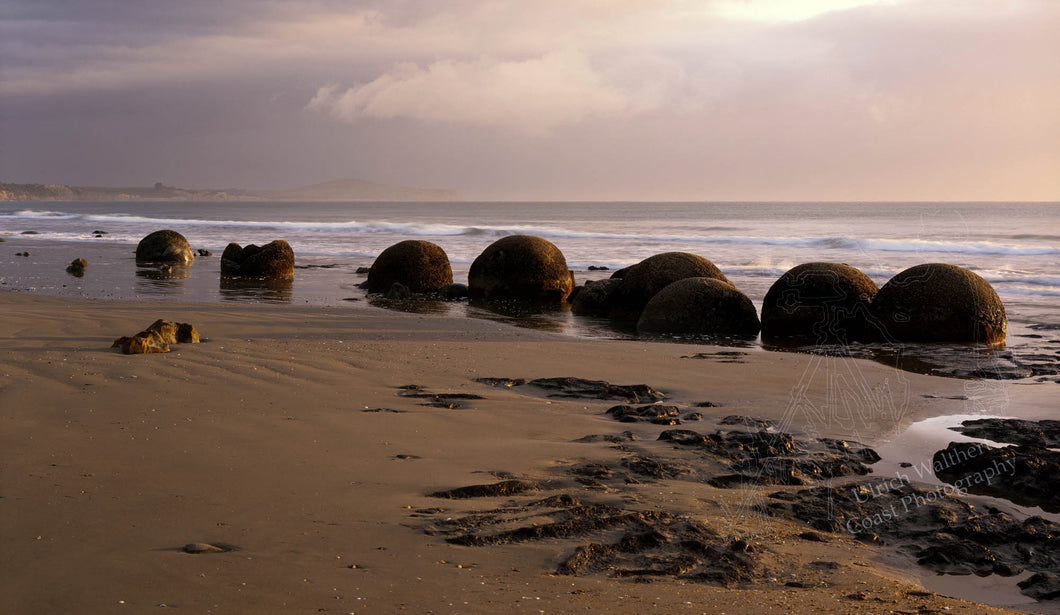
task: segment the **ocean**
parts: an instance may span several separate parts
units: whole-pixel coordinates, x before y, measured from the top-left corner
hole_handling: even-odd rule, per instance
[[[925,262],[946,262],[971,269],[991,283],[1003,301],[1010,321],[1007,351],[1056,365],[1060,341],[1060,203],[882,203],[504,202],[401,203],[127,202],[5,202],[0,208],[0,286],[21,292],[97,298],[203,302],[238,301],[350,306],[351,310],[370,302],[356,285],[365,279],[355,271],[370,264],[383,249],[406,238],[424,239],[438,244],[448,253],[457,282],[466,282],[469,265],[486,246],[506,234],[529,234],[547,238],[561,249],[578,282],[608,277],[610,272],[657,253],[675,251],[696,253],[713,261],[758,307],[771,284],[792,266],[811,261],[842,262],[862,270],[880,286],[902,269]],[[219,254],[229,242],[262,244],[275,239],[286,239],[296,252],[296,279],[290,286],[266,289],[219,285]],[[160,276],[156,271],[135,266],[134,246],[146,234],[165,227],[182,233],[194,247],[214,252],[177,277]],[[534,326],[578,336],[627,337],[633,334],[563,312],[535,316],[494,314],[462,304],[436,304],[413,309],[495,318],[521,326]],[[65,274],[64,266],[78,256],[91,262],[83,279]]]

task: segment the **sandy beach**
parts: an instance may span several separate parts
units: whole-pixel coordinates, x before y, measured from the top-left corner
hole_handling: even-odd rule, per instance
[[[881,444],[921,418],[970,412],[968,392],[982,383],[913,374],[871,361],[687,344],[573,338],[485,320],[336,307],[112,302],[2,293],[0,328],[0,531],[4,610],[11,613],[183,612],[188,613],[578,613],[1004,612],[926,590],[922,581],[932,574],[894,551],[837,532],[807,541],[805,525],[762,513],[761,501],[778,487],[723,489],[706,484],[698,468],[689,476],[625,473],[626,480],[575,480],[587,466],[621,469],[629,455],[666,461],[674,448],[656,438],[671,425],[617,422],[604,412],[621,401],[554,397],[535,385],[493,386],[476,379],[578,378],[650,386],[683,410],[684,429],[708,433],[730,414],[770,420],[791,434]],[[472,547],[445,541],[461,528],[517,525],[532,501],[561,496],[642,515],[647,511],[704,525],[755,557],[747,578],[726,586],[663,575],[616,577],[603,569],[560,575],[557,568],[580,547],[610,538],[609,529]],[[134,334],[159,317],[196,325],[204,343],[176,345],[169,354],[123,356],[109,346],[116,337]],[[1023,415],[1047,415],[1051,408],[1047,387],[997,382],[986,397],[1019,406]],[[436,491],[520,480],[534,486],[528,493],[462,499],[431,497]],[[198,542],[221,551],[189,554],[181,547]],[[1023,612],[1044,612],[1047,602],[1019,605]],[[835,402],[837,389],[855,397],[852,406]]]

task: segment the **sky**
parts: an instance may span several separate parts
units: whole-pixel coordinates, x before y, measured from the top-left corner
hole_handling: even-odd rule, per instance
[[[475,200],[930,200],[1060,200],[1060,3],[1056,0],[300,0],[5,0],[0,5],[0,181],[106,186],[172,185],[193,188],[283,189],[351,177],[411,187],[452,188]]]

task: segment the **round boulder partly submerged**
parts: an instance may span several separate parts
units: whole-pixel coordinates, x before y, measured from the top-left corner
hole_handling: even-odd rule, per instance
[[[756,309],[748,297],[726,281],[704,277],[693,277],[679,280],[659,291],[646,305],[637,324],[637,332],[648,334],[707,336],[714,337],[754,337],[759,331],[760,325]]]
[[[433,293],[453,283],[452,269],[447,255],[441,247],[431,242],[420,240],[405,240],[386,248],[376,259],[369,271],[365,285],[369,293],[386,293],[396,282],[404,285],[413,293]]]
[[[225,277],[241,277],[275,279],[279,280],[294,279],[294,254],[290,245],[284,240],[275,240],[263,246],[259,246],[252,244],[242,247],[235,243],[228,244],[221,257],[221,275]]]
[[[138,243],[136,250],[136,260],[140,262],[153,263],[159,262],[185,264],[191,263],[194,259],[194,252],[184,236],[174,230],[161,230],[150,233]]]
[[[950,264],[930,263],[912,267],[897,274],[880,289],[873,300],[871,308],[873,333],[875,338],[882,341],[979,343],[993,345],[1004,343],[1007,327],[1007,318],[1003,304],[991,285],[980,276],[967,269]]]
[[[824,343],[846,343],[863,339],[865,326],[871,303],[878,289],[875,283],[861,271],[845,264],[821,262],[800,264],[786,272],[771,286],[764,298],[761,315],[762,339],[786,339]]]
[[[469,269],[468,290],[472,301],[500,302],[511,301],[540,304],[560,304],[568,297],[574,286],[572,273],[568,268],[564,255],[554,244],[540,237],[525,235],[512,235],[500,239],[489,246],[474,260]]]
[[[613,276],[621,281],[607,299],[610,304],[609,317],[619,319],[636,321],[649,301],[664,288],[681,279],[702,277],[718,280],[727,284],[731,284],[721,271],[709,260],[694,254],[681,252],[669,252],[655,255],[621,271],[621,277]]]

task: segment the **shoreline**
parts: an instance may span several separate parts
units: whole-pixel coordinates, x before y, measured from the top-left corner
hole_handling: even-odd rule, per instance
[[[320,608],[345,612],[388,612],[404,606],[414,612],[508,612],[518,605],[554,612],[625,609],[688,612],[688,603],[738,614],[776,603],[777,612],[818,609],[857,610],[866,606],[846,596],[862,592],[896,610],[926,604],[963,613],[1000,611],[918,591],[915,573],[887,560],[887,551],[840,535],[820,545],[796,538],[806,527],[757,514],[740,501],[745,492],[667,478],[579,495],[617,505],[692,515],[714,528],[761,544],[764,567],[809,579],[799,588],[767,575],[733,589],[664,578],[648,585],[596,574],[566,576],[549,573],[575,543],[565,540],[481,547],[455,546],[425,532],[431,523],[503,504],[510,498],[443,502],[426,494],[513,476],[560,486],[562,472],[582,462],[617,464],[621,451],[612,444],[577,442],[586,435],[633,431],[646,451],[667,425],[617,423],[603,413],[616,401],[550,398],[523,387],[488,387],[475,378],[580,378],[653,386],[681,406],[712,402],[679,428],[710,432],[724,415],[741,415],[771,420],[790,433],[883,444],[916,421],[944,415],[981,414],[989,406],[1034,419],[1052,411],[1046,387],[996,381],[967,381],[908,373],[861,359],[772,352],[682,343],[582,339],[479,319],[309,306],[137,302],[72,299],[0,292],[4,416],[3,541],[9,548],[3,571],[15,611],[108,610],[122,602],[143,609],[164,604],[197,612],[298,612]],[[168,355],[123,356],[108,348],[113,338],[140,330],[158,317],[195,324],[206,341],[200,345],[176,345]],[[401,394],[411,384],[429,394],[480,395],[451,409],[423,405],[425,398]],[[181,545],[199,542],[232,545],[239,550],[194,555],[178,552]],[[853,404],[827,409],[838,391],[854,392]],[[837,561],[834,571],[807,573],[812,561]],[[65,579],[61,590],[41,582],[48,578]],[[1049,604],[1019,606],[1030,613]]]
[[[339,257],[318,254],[296,255],[295,280],[263,285],[255,281],[233,281],[220,278],[220,247],[210,246],[212,256],[198,256],[194,264],[163,275],[152,267],[137,266],[132,245],[104,241],[70,242],[32,239],[18,239],[5,243],[9,258],[0,279],[0,289],[17,292],[105,300],[200,303],[204,305],[305,305],[360,311],[382,308],[394,313],[421,313],[473,320],[491,320],[522,328],[550,331],[581,339],[621,339],[655,343],[661,339],[638,335],[623,325],[603,319],[574,315],[567,309],[532,314],[508,313],[461,301],[425,299],[390,301],[357,287],[367,277],[356,270],[372,265],[373,257]],[[968,345],[905,345],[899,350],[886,345],[856,343],[843,346],[789,347],[756,339],[731,341],[734,348],[785,352],[854,355],[904,367],[907,371],[964,378],[993,374],[991,378],[1051,384],[1060,380],[1050,355],[1060,343],[1060,326],[1048,319],[1015,312],[1009,315],[1009,329],[1005,347],[976,348]],[[775,280],[762,278],[742,287],[759,313],[767,287]],[[73,257],[84,257],[90,262],[83,277],[75,277],[63,271]],[[612,270],[574,270],[579,283],[609,278]],[[466,282],[466,264],[454,264],[454,281]],[[27,248],[32,252],[29,258],[10,255]],[[695,345],[701,340],[672,340]]]

